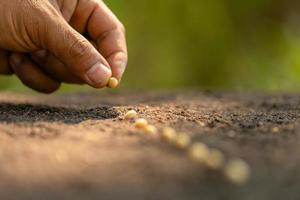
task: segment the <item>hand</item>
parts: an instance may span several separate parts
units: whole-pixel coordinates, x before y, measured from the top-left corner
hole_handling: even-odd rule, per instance
[[[0,0],[0,46],[0,72],[11,73],[11,68],[21,80],[25,84],[32,88],[42,92],[52,92],[59,87],[60,82],[81,82],[86,83],[94,87],[99,88],[106,86],[109,78],[113,76],[120,80],[125,69],[127,61],[127,52],[125,38],[125,32],[123,26],[102,1],[98,0]],[[87,39],[82,35],[88,35]]]

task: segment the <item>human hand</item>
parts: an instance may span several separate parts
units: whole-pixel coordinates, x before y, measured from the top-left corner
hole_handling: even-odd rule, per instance
[[[125,69],[127,61],[127,53],[124,29],[122,24],[118,20],[102,1],[98,0],[6,0],[0,0],[0,32],[4,34],[0,34],[0,73],[9,73],[13,70],[23,83],[34,89],[43,92],[52,92],[59,87],[60,82],[81,82],[86,83],[94,87],[99,88],[106,86],[109,78],[113,76],[120,80]],[[87,34],[87,38],[82,36]],[[94,43],[95,47],[91,44]]]

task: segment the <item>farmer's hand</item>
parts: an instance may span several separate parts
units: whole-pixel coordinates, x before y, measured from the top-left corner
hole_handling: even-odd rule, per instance
[[[112,76],[121,79],[123,73],[127,62],[127,52],[123,25],[119,21],[101,0],[0,0],[0,73],[5,74],[16,73],[23,83],[32,88],[41,92],[53,92],[58,88],[61,82],[81,82],[86,83],[94,87],[99,88],[106,86],[108,79]]]

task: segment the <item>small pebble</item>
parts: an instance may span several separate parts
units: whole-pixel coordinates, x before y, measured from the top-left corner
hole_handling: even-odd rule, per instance
[[[175,142],[177,134],[176,134],[175,130],[169,127],[165,127],[162,132],[161,136],[163,141],[171,143]]]
[[[108,87],[112,88],[116,88],[119,84],[119,82],[116,78],[112,77],[111,77],[108,82]]]
[[[207,146],[205,144],[201,143],[196,143],[192,145],[189,150],[189,155],[191,159],[197,162],[204,163],[206,162],[209,156],[209,150]]]
[[[136,128],[141,129],[145,129],[147,127],[148,123],[146,119],[140,118],[141,119],[137,119],[134,125]]]
[[[214,170],[216,170],[221,169],[224,165],[225,160],[224,156],[222,152],[216,149],[211,149],[206,163],[208,167]]]
[[[233,159],[227,163],[224,169],[224,173],[227,179],[233,183],[239,185],[245,184],[248,181],[250,177],[250,168],[246,162],[240,159]]]
[[[184,133],[181,133],[177,135],[176,142],[176,146],[179,148],[183,149],[187,148],[190,144],[191,140],[189,136],[188,135]]]
[[[135,110],[131,110],[129,111],[125,114],[124,119],[128,119],[126,120],[130,119],[134,119],[137,118],[137,112]]]

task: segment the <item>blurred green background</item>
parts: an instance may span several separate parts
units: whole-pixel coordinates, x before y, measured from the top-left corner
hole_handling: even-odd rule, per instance
[[[300,2],[295,0],[253,0],[249,1],[233,0],[191,0],[187,1],[179,0],[107,0],[106,2],[119,17],[127,29],[129,55],[130,61],[120,89],[133,89],[152,88],[156,89],[177,88],[198,88],[205,89],[210,88],[229,89],[288,90],[300,90]],[[3,89],[24,90],[23,86],[14,78],[2,78],[0,80]],[[64,86],[62,91],[71,90],[87,90],[87,87],[71,86]]]

